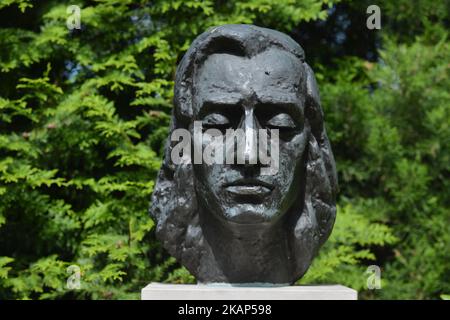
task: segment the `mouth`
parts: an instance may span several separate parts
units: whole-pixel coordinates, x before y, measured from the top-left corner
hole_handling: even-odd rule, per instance
[[[259,180],[253,179],[241,179],[225,185],[225,189],[230,193],[237,196],[256,196],[260,197],[267,196],[273,190],[273,186],[265,182]]]

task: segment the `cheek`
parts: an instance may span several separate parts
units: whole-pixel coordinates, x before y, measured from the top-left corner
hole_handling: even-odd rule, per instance
[[[219,165],[209,165],[203,162],[203,163],[194,166],[194,173],[198,181],[204,185],[207,189],[213,193],[216,193],[220,191],[220,187],[224,182],[224,173],[223,166]]]
[[[306,135],[304,132],[293,137],[290,141],[284,142],[280,142],[280,164],[279,168],[280,172],[280,178],[282,185],[283,189],[288,189],[293,180],[296,179],[300,169],[303,162],[304,157],[303,156],[306,150]]]
[[[293,161],[288,161],[288,163],[295,163],[299,161],[304,153],[306,149],[307,135],[304,130],[303,132],[298,134],[293,137],[288,141],[280,141],[280,157],[288,158]],[[283,161],[280,159],[280,163]]]

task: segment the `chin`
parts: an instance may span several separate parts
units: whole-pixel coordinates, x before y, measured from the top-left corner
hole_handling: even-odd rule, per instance
[[[248,204],[239,204],[234,207],[227,209],[225,215],[225,219],[229,222],[240,224],[252,225],[253,224],[265,224],[270,223],[276,219],[275,214],[272,214],[270,209],[260,205]]]

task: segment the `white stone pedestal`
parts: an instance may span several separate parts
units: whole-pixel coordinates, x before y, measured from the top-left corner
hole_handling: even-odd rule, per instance
[[[278,287],[258,286],[236,286],[216,284],[202,285],[178,284],[171,284],[151,283],[141,290],[141,299],[144,300],[357,300],[357,291],[353,289],[340,285],[295,286],[282,286]]]

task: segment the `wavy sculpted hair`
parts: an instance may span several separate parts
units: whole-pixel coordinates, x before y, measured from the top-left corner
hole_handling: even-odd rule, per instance
[[[305,177],[304,186],[300,190],[305,193],[297,197],[304,202],[299,207],[301,212],[295,212],[289,235],[294,274],[293,281],[301,277],[306,271],[320,247],[327,239],[334,224],[336,213],[335,198],[337,190],[337,179],[334,159],[323,123],[323,115],[318,90],[313,72],[305,60],[304,52],[300,45],[288,36],[277,31],[249,25],[225,25],[209,29],[195,39],[179,65],[176,73],[174,103],[170,133],[177,128],[189,128],[194,116],[192,102],[195,92],[194,81],[196,72],[209,55],[216,53],[226,53],[246,57],[251,57],[270,48],[275,48],[289,52],[295,56],[303,66],[303,72],[299,77],[304,77],[303,88],[299,87],[305,97],[305,128],[308,134],[307,155],[305,165]],[[173,164],[170,156],[173,145],[169,139],[166,144],[165,155],[152,197],[150,213],[157,223],[156,234],[170,254],[175,258],[202,282],[202,264],[211,254],[199,223],[198,204],[194,183],[193,169],[191,164]]]

